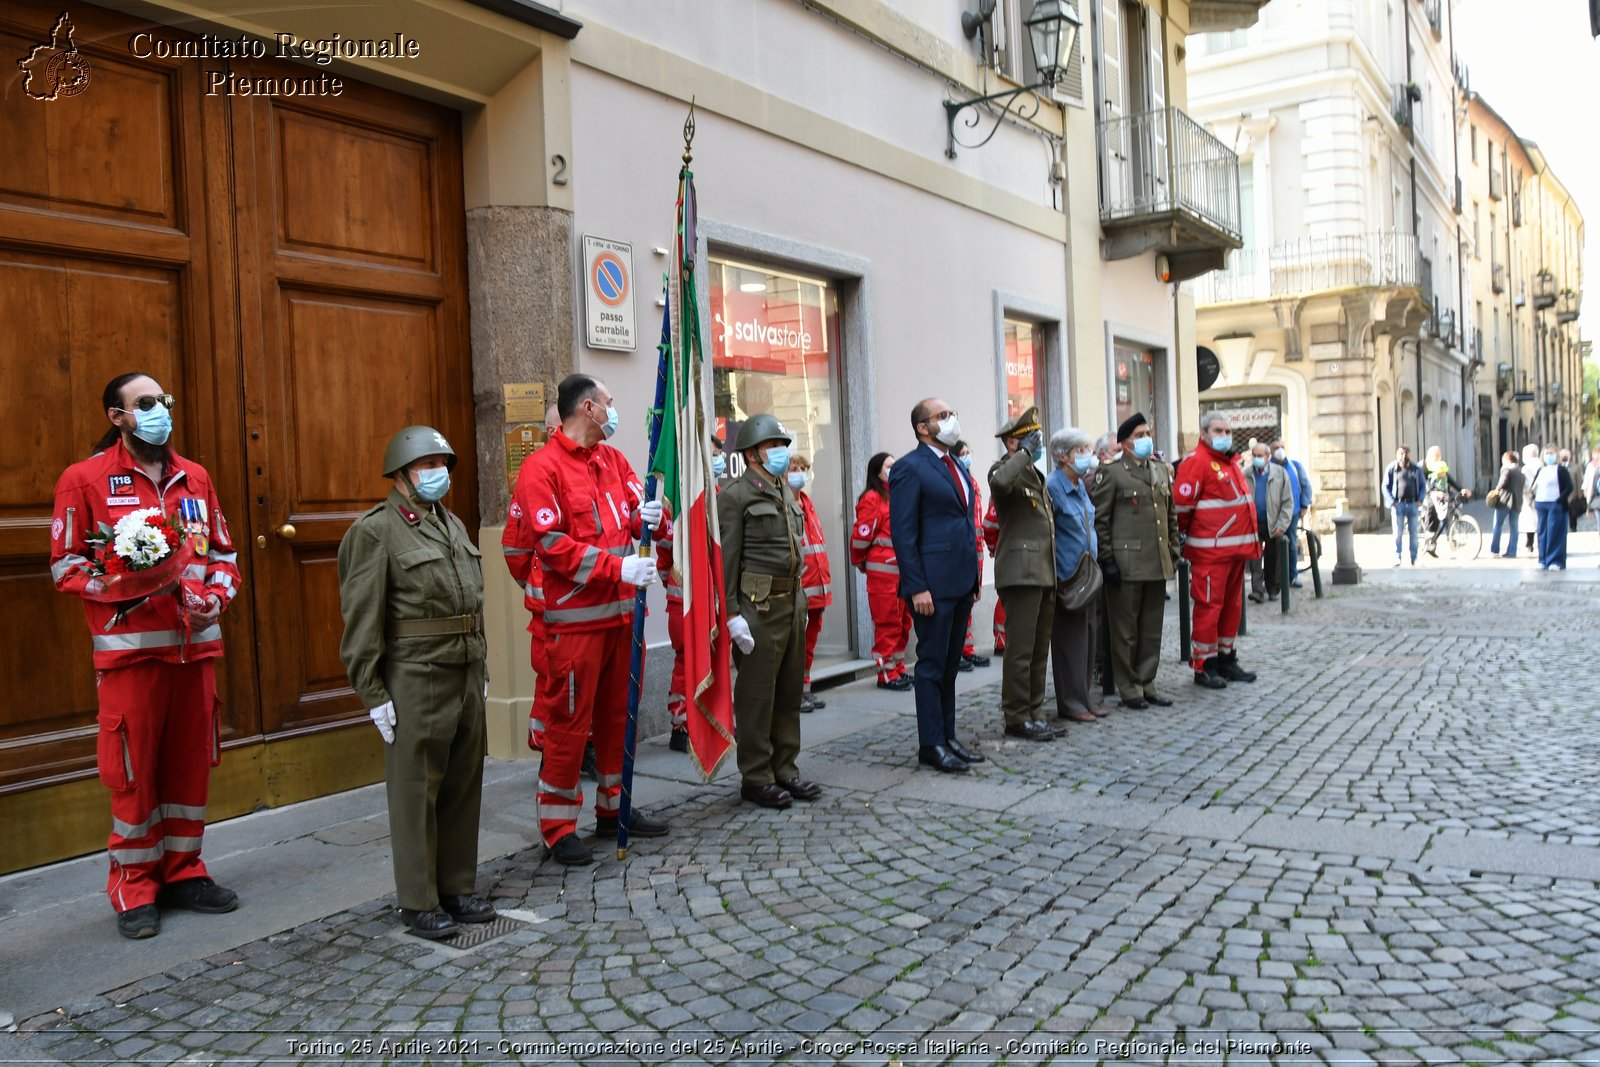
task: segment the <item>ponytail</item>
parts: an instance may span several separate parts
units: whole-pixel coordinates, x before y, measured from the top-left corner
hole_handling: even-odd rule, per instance
[[[121,374],[113,378],[105,387],[102,394],[101,413],[110,408],[120,408],[122,401],[122,391],[128,382],[141,377],[150,377],[144,371]],[[114,445],[121,437],[121,430],[112,424],[91,449],[91,454],[102,452]]]

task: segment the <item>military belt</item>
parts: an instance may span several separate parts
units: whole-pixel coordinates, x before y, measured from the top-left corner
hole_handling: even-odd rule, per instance
[[[468,635],[480,632],[483,628],[481,615],[460,615],[456,616],[422,619],[390,619],[385,630],[388,637],[422,637]]]
[[[770,588],[773,595],[784,595],[794,592],[798,586],[797,578],[772,575],[763,575],[770,578]]]

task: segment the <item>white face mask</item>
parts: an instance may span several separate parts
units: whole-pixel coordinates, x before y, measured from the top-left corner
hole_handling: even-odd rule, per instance
[[[957,417],[953,414],[937,423],[936,439],[945,445],[953,447],[961,440],[961,428]]]

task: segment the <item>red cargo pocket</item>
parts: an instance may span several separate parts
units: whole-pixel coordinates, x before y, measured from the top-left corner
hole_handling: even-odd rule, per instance
[[[210,766],[214,768],[220,765],[221,760],[220,737],[220,725],[223,703],[220,697],[214,696],[212,703]]]
[[[113,791],[124,791],[133,787],[135,779],[130,746],[128,742],[126,726],[120,715],[101,715],[97,744],[97,764],[99,776],[103,784]]]

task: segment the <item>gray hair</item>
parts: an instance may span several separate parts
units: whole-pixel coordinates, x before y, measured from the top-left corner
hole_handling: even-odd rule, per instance
[[[1049,443],[1049,450],[1052,458],[1068,456],[1074,449],[1081,447],[1093,447],[1093,442],[1087,432],[1075,427],[1068,427],[1052,433]]]
[[[1221,421],[1228,421],[1228,416],[1220,411],[1213,410],[1202,415],[1199,421],[1199,428],[1202,433],[1207,432],[1214,423]]]
[[[1110,450],[1114,446],[1118,444],[1115,433],[1109,432],[1104,434],[1094,442],[1094,450],[1097,455]]]

